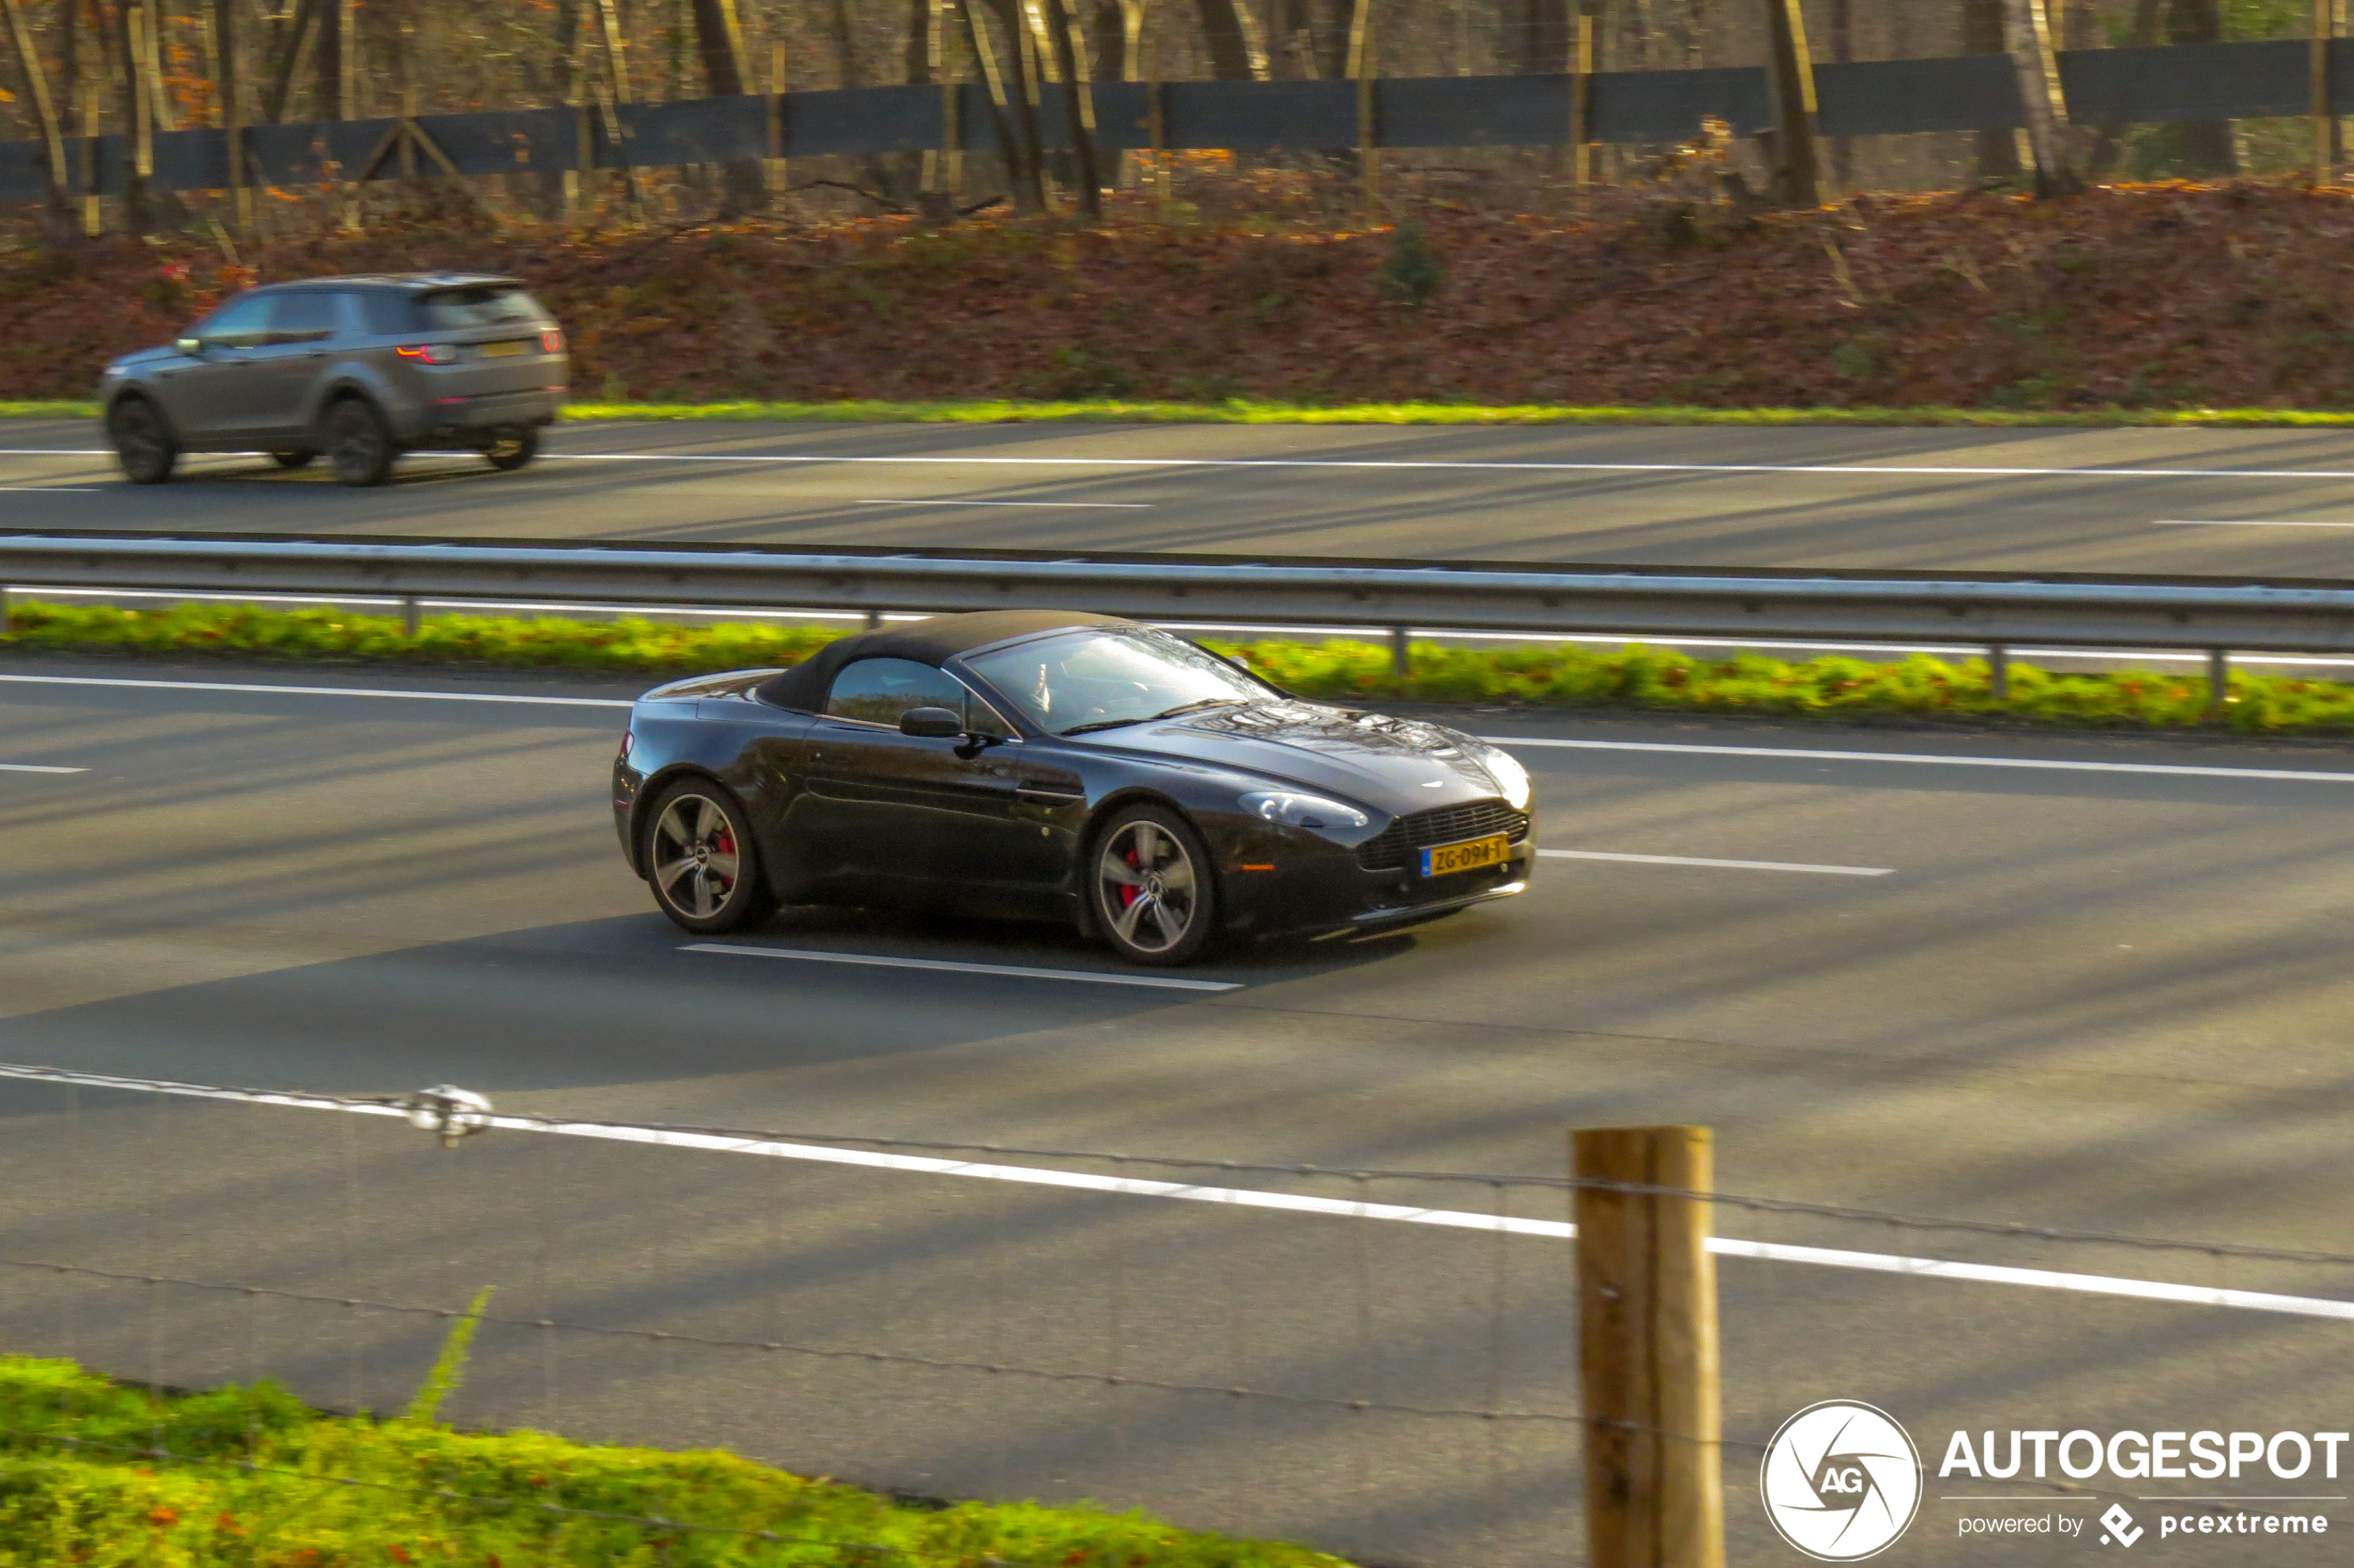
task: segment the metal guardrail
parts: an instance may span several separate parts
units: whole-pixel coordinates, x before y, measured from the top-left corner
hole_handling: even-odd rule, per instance
[[[404,601],[413,626],[418,600],[513,600],[661,606],[937,613],[1019,607],[1095,611],[1161,621],[1388,628],[1400,657],[1412,630],[1904,644],[1965,642],[1988,648],[1999,668],[2006,648],[2022,645],[2208,652],[2220,678],[2227,651],[2354,652],[2354,582],[2010,575],[1963,579],[1929,574],[1220,557],[970,552],[956,556],[851,549],[808,551],[754,547],[396,539],[359,542],[284,536],[0,535],[0,586],[192,591],[198,594],[378,595]]]

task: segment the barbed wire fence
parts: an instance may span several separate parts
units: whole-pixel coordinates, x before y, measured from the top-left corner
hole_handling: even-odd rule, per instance
[[[2354,1302],[2354,1255],[1928,1216],[1618,1180],[1304,1166],[516,1116],[449,1091],[383,1099],[281,1094],[1,1068],[0,1350],[69,1358],[112,1376],[171,1389],[272,1379],[322,1410],[397,1410],[482,1287],[496,1287],[448,1421],[672,1448],[710,1448],[916,1497],[1094,1500],[1238,1534],[1290,1536],[1360,1561],[1503,1565],[1585,1562],[1584,1464],[1596,1428],[1690,1443],[1690,1434],[1595,1415],[1580,1398],[1578,1256],[1569,1214],[1580,1194],[1705,1203],[1723,1278],[1725,1432],[1698,1440],[1718,1452],[1734,1545],[1767,1543],[1753,1478],[1764,1440],[1791,1410],[1833,1395],[1882,1404],[1929,1431],[2051,1425],[2151,1425],[2159,1396],[2193,1425],[2321,1426],[2348,1391],[2333,1368]],[[1969,1492],[2090,1500],[2115,1483],[2022,1474]],[[13,1448],[92,1448],[64,1425],[0,1432]],[[141,1462],[255,1466],[254,1459],[183,1453],[158,1440]],[[548,1498],[548,1511],[695,1530],[691,1520],[618,1514]],[[450,1507],[540,1507],[421,1486]]]

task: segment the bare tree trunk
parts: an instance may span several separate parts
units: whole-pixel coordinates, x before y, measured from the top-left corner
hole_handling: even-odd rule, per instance
[[[1253,78],[1249,47],[1242,22],[1233,0],[1196,0],[1201,28],[1210,58],[1213,77],[1219,80],[1248,81]]]
[[[1014,122],[1015,139],[1020,150],[1019,169],[1009,162],[1018,210],[1040,214],[1046,210],[1042,135],[1036,105],[1032,100],[1021,30],[1025,24],[1020,12],[1020,0],[986,0],[997,20],[1005,43],[1001,59],[1009,114]]]
[[[1962,50],[1965,55],[2008,53],[2005,24],[2005,0],[1964,0],[1962,13]],[[2007,128],[1983,128],[1975,133],[1978,178],[1988,181],[2012,181],[2023,174],[2014,131]]]
[[[1510,0],[1506,14],[1515,47],[1517,74],[1559,74],[1569,70],[1570,7],[1553,0]]]
[[[264,88],[261,107],[263,120],[272,123],[283,122],[290,107],[296,78],[321,8],[333,6],[333,0],[298,0],[291,18],[280,33],[277,55],[270,63],[270,79]]]
[[[1079,56],[1069,10],[1064,0],[1044,0],[1057,70],[1062,80],[1066,123],[1074,152],[1074,178],[1082,213],[1093,221],[1102,219],[1101,178],[1097,151],[1087,111],[1089,77]]]
[[[745,57],[737,0],[693,0],[693,19],[705,91],[712,97],[737,96],[747,93],[749,70]],[[718,216],[725,221],[765,208],[768,199],[762,168],[758,158],[736,158],[722,165],[722,189]]]
[[[1127,13],[1120,0],[1080,0],[1087,14],[1087,30],[1090,39],[1095,80],[1109,82],[1127,80]]]
[[[1831,0],[1829,14],[1829,51],[1834,62],[1847,62],[1854,59],[1854,31],[1852,0]],[[1854,189],[1854,138],[1846,136],[1828,137],[1829,157],[1834,181],[1841,192]]]
[[[863,85],[863,76],[859,63],[848,0],[829,0],[826,17],[828,40],[835,57],[838,85],[843,89]]]
[[[48,206],[52,226],[62,231],[69,225],[70,209],[67,191],[70,175],[64,148],[63,131],[46,73],[18,0],[0,0],[0,14],[5,16],[26,97],[31,101],[47,157]]]
[[[964,20],[968,43],[983,77],[999,158],[1005,169],[1018,212],[1032,212],[1031,192],[1039,186],[1031,169],[1033,155],[1021,139],[1019,125],[1010,102],[1006,82],[980,8],[982,0],[964,0],[958,6]]]
[[[319,9],[315,78],[311,112],[313,120],[326,120],[341,119],[346,57],[349,46],[344,33],[345,11],[339,0],[314,0]]]
[[[2240,171],[2231,121],[2224,119],[2178,122],[2174,129],[2183,171],[2196,174],[2232,176]],[[2222,42],[2223,19],[2219,0],[2169,0],[2165,24],[2168,43],[2180,45]]]

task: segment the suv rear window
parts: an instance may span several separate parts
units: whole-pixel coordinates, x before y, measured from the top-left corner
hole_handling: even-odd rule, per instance
[[[413,303],[420,330],[451,330],[488,326],[514,325],[537,328],[551,323],[552,319],[522,285],[487,285],[429,291],[417,296]]]

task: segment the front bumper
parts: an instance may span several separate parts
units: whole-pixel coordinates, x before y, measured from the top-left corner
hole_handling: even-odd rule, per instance
[[[1378,929],[1411,923],[1519,893],[1528,885],[1535,862],[1534,822],[1525,840],[1512,845],[1508,860],[1490,866],[1428,879],[1405,870],[1364,870],[1353,849],[1300,833],[1286,833],[1279,843],[1264,833],[1249,833],[1234,843],[1213,843],[1226,904],[1225,929],[1256,935],[1310,935],[1339,930]]]

